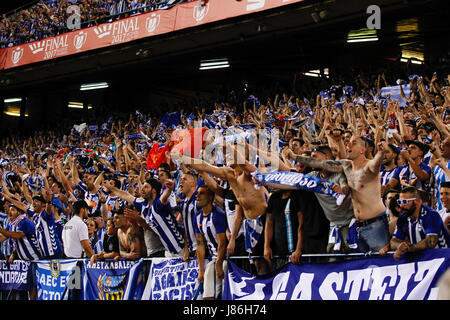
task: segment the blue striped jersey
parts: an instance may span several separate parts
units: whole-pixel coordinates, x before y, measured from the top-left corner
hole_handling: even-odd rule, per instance
[[[196,250],[197,244],[195,236],[194,222],[195,215],[198,210],[197,207],[197,190],[189,199],[186,198],[181,201],[179,205],[183,220],[184,227],[187,237],[189,249],[189,252],[192,252]]]
[[[9,238],[4,241],[0,243],[0,247],[1,253],[0,251],[0,256],[5,257],[9,256],[12,252],[14,247],[14,243],[13,239]],[[0,224],[2,228],[6,230],[11,231],[11,222],[5,213],[0,212]]]
[[[96,232],[94,234],[89,240],[91,248],[93,249],[94,254],[98,254],[103,251],[103,243],[105,232],[103,227]]]
[[[383,186],[387,184],[393,178],[399,180],[399,175],[398,177],[399,171],[398,167],[393,168],[395,169],[387,170],[383,164],[380,170],[381,185]]]
[[[98,193],[90,193],[87,189],[86,185],[82,182],[80,181],[76,187],[84,193],[84,199],[88,205],[90,214],[93,214],[96,210],[100,210],[101,202],[100,204],[100,199]]]
[[[196,234],[202,234],[205,240],[206,246],[211,256],[217,257],[218,243],[218,239],[217,234],[224,233],[226,232],[227,224],[227,219],[224,211],[220,208],[214,205],[211,211],[208,215],[203,215],[203,211],[201,208],[196,214],[195,219],[196,223],[195,226],[195,230]]]
[[[416,175],[414,173],[409,164],[408,165],[401,167],[399,168],[401,168],[399,172],[399,179],[404,180],[407,184],[411,184],[411,180],[416,179],[417,179]],[[430,188],[429,182],[430,178],[425,180],[418,180],[415,185],[417,189],[422,189],[428,192]],[[430,176],[431,178],[431,169],[426,163],[422,162],[418,165],[423,171],[427,172]]]
[[[37,260],[41,259],[42,255],[40,251],[39,246],[38,240],[36,234],[36,227],[33,221],[27,218],[25,214],[20,214],[15,220],[10,223],[11,231],[17,232],[21,231],[26,235],[19,239],[15,239],[14,242],[17,252],[19,259],[28,261],[33,260]]]
[[[434,183],[435,189],[435,202],[434,206],[438,212],[443,209],[443,206],[440,199],[440,192],[439,187],[442,181],[443,182],[448,181],[448,179],[445,174],[444,170],[437,165],[433,168]],[[450,169],[450,160],[448,160],[447,163],[447,168]]]
[[[184,233],[183,228],[176,220],[176,218],[169,203],[165,207],[161,202],[159,198],[155,199],[150,206],[147,200],[142,198],[135,198],[134,203],[135,208],[140,211],[142,216],[151,228],[159,237],[166,251],[167,251],[173,254],[179,254],[184,247]]]
[[[410,217],[406,217],[402,215],[398,218],[395,232],[392,236],[400,240],[404,240],[408,237],[411,244],[415,244],[425,239],[427,235],[436,235],[438,238],[437,248],[450,248],[450,236],[445,226],[439,213],[428,206],[422,205],[418,218],[414,220]]]
[[[26,213],[33,221],[36,227],[36,234],[38,241],[40,250],[44,258],[48,258],[55,255],[61,254],[63,251],[61,239],[58,234],[58,226],[55,220],[53,212],[49,215],[47,213],[45,209],[39,214],[35,212],[30,209],[28,209]]]

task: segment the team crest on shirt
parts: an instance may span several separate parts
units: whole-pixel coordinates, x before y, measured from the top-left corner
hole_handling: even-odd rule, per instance
[[[49,266],[51,274],[54,278],[58,278],[60,274],[61,270],[61,265],[59,261],[57,260],[52,260],[49,262]]]

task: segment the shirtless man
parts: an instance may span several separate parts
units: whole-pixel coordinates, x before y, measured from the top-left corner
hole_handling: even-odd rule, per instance
[[[118,230],[117,233],[119,239],[119,243],[120,255],[115,257],[114,260],[117,261],[121,258],[132,260],[136,260],[146,255],[146,248],[142,233],[138,230],[134,224],[130,223],[124,214],[122,209],[114,210],[114,216],[113,218],[114,224]]]
[[[347,178],[349,190],[343,190],[339,185],[335,185],[332,189],[336,192],[343,193],[350,191],[354,209],[354,213],[359,229],[359,249],[363,252],[372,251],[378,251],[385,247],[389,240],[389,236],[388,221],[385,207],[382,201],[381,194],[380,168],[383,157],[384,149],[388,147],[383,143],[378,144],[378,151],[373,159],[367,159],[365,156],[368,146],[364,140],[357,136],[353,136],[346,147],[347,159],[339,160],[318,160],[301,156],[296,156],[296,161],[300,162],[311,167],[324,169],[330,172],[343,172]]]
[[[251,173],[257,170],[257,168],[244,159],[242,155],[235,149],[235,154],[234,161],[227,166],[221,167],[214,166],[202,160],[194,159],[184,155],[172,154],[172,158],[178,158],[186,165],[200,172],[204,172],[215,176],[229,182],[231,188],[234,193],[239,204],[242,206],[244,214],[247,219],[254,219],[262,215],[265,211],[267,207],[267,190],[263,187],[256,189]]]

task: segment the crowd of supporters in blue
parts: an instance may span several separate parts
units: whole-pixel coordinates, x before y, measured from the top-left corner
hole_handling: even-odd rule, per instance
[[[134,15],[155,10],[167,9],[179,3],[191,1],[192,0],[39,0],[33,5],[19,9],[10,14],[4,13],[0,20],[0,47],[4,48],[39,40],[71,31],[69,20],[79,13],[80,25],[81,28],[89,27]],[[69,8],[75,5],[79,9]]]
[[[355,77],[354,82],[325,88],[311,97],[291,95],[281,92],[273,97],[249,95],[239,102],[235,99],[211,102],[208,106],[176,111],[159,116],[139,110],[128,113],[112,114],[104,121],[74,124],[70,131],[51,131],[25,138],[10,136],[2,139],[0,154],[2,225],[0,232],[2,258],[11,261],[15,259],[31,260],[69,257],[98,259],[111,258],[138,259],[142,257],[182,257],[184,261],[198,256],[201,245],[203,255],[223,259],[227,256],[257,256],[252,265],[242,262],[242,266],[251,272],[263,274],[288,262],[301,263],[303,254],[369,252],[394,253],[397,259],[408,252],[430,248],[447,248],[449,244],[450,211],[450,96],[448,75],[411,75],[404,80],[388,79],[383,74],[372,77]],[[251,128],[279,132],[278,156],[284,170],[320,177],[343,187],[347,181],[345,173],[332,173],[308,167],[301,159],[307,158],[337,160],[345,159],[351,141],[362,140],[365,159],[373,159],[381,143],[385,143],[380,170],[381,197],[386,208],[382,222],[389,234],[389,239],[377,247],[359,245],[358,229],[372,223],[366,220],[361,226],[355,217],[351,192],[345,192],[345,200],[338,204],[333,196],[303,189],[293,190],[267,187],[265,210],[257,217],[247,217],[245,211],[247,204],[227,178],[226,170],[230,165],[217,151],[214,157],[197,165],[181,162],[179,156],[165,149],[164,160],[155,167],[149,166],[149,155],[170,146],[172,133],[177,130],[195,129],[195,122],[201,127],[225,133],[230,130],[243,137]],[[89,245],[83,248],[79,255],[73,255],[69,244],[64,242],[64,227],[82,210],[81,219],[87,225]],[[381,96],[381,87],[394,87],[407,83],[409,93],[402,92],[399,100]],[[259,160],[267,156],[267,150],[258,150],[255,162],[247,157],[245,172],[251,178],[251,171],[260,171]],[[113,247],[110,243],[121,231],[125,236],[131,232],[136,239],[131,246],[128,238],[116,238]],[[203,221],[207,209],[211,221]]]
[[[190,259],[212,257],[213,267],[200,265],[199,281],[211,282],[213,276],[223,280],[226,256],[253,256],[253,259],[241,260],[240,266],[255,274],[265,274],[289,262],[300,264],[305,254],[368,253],[393,254],[396,259],[411,252],[433,248],[448,248],[450,241],[450,73],[426,73],[394,75],[381,73],[331,80],[318,86],[309,94],[281,91],[272,95],[252,87],[247,87],[237,98],[234,90],[221,99],[160,114],[141,109],[89,118],[91,122],[69,124],[70,130],[54,129],[25,138],[14,135],[3,137],[0,146],[0,257],[7,261],[70,258],[90,258],[92,263],[100,259],[139,259],[143,257],[160,257]],[[80,5],[82,21],[87,26],[118,16],[165,8],[181,1],[120,0],[86,1],[41,0],[36,4],[0,20],[0,40],[3,46],[17,45],[66,32],[67,7],[72,4]],[[379,158],[379,195],[386,210],[375,218],[359,221],[351,194],[362,191],[349,182],[345,170],[331,171],[327,164],[342,163],[357,143],[364,162]],[[209,158],[196,163],[183,161],[187,155],[171,152],[175,144],[172,133],[183,130],[194,132],[200,128],[224,135],[233,132],[233,141],[245,145],[242,163],[230,162],[219,146]],[[336,197],[300,186],[296,189],[270,186],[261,186],[253,177],[256,172],[268,170],[263,161],[274,157],[282,164],[272,170],[293,172],[333,182],[335,193],[343,195],[343,201],[336,201]],[[363,228],[377,225],[387,235],[382,242],[372,243],[361,236]],[[260,141],[276,132],[280,139],[269,142],[274,149],[249,146],[249,134],[255,134]],[[68,233],[78,230],[81,237],[76,244]],[[216,289],[205,285],[205,292],[217,297]],[[312,166],[308,159],[324,161],[322,166]],[[400,95],[384,94],[382,88],[389,88]],[[190,156],[201,157],[207,146],[203,145],[199,153]],[[257,154],[256,158],[249,158],[250,148]],[[246,180],[253,186],[244,192]],[[377,231],[373,238],[379,240],[381,232]]]

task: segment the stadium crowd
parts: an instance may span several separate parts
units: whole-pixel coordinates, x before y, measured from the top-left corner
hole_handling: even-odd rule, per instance
[[[368,252],[393,253],[396,260],[406,253],[433,248],[448,248],[450,243],[450,91],[447,87],[450,75],[430,77],[413,75],[389,84],[385,76],[357,77],[353,83],[321,88],[312,99],[280,92],[273,97],[248,95],[240,102],[217,101],[209,106],[167,113],[159,118],[138,110],[125,116],[111,115],[106,122],[74,124],[70,131],[59,134],[53,131],[24,139],[16,137],[3,138],[0,151],[2,216],[0,236],[3,259],[90,258],[92,263],[100,259],[138,259],[142,257],[181,257],[184,261],[197,256],[200,264],[199,280],[205,283],[203,298],[215,298],[220,290],[214,290],[212,278],[223,279],[227,256],[253,256],[251,265],[242,259],[242,268],[263,275],[287,262],[301,263],[303,254]],[[329,192],[286,181],[258,180],[258,174],[287,172],[329,185]],[[251,135],[261,141],[267,134],[278,133],[279,139],[269,141],[267,147],[251,143]],[[402,88],[399,98],[382,95],[382,87]],[[208,256],[214,258],[206,266],[202,261]],[[215,146],[210,157],[205,156],[210,146]],[[211,131],[228,137],[212,136]],[[187,131],[194,140],[186,139]]]
[[[14,12],[11,15],[3,14],[0,20],[0,48],[8,47],[39,40],[71,31],[70,26],[74,24],[75,18],[79,18],[81,28],[89,27],[127,17],[133,15],[155,10],[171,8],[173,5],[193,0],[39,0],[37,3]],[[78,6],[79,11],[69,7],[74,5]],[[72,21],[71,25],[67,22]]]

